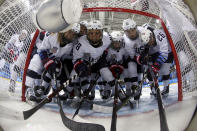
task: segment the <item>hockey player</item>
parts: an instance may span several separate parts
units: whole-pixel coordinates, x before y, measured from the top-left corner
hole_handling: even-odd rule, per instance
[[[43,71],[43,66],[41,64],[38,53],[37,53],[42,44],[43,39],[49,36],[51,34],[48,32],[42,31],[44,32],[40,32],[36,40],[36,43],[32,52],[31,56],[32,58],[28,67],[27,73],[26,76],[26,81],[25,85],[37,86],[41,84],[41,75]],[[33,34],[34,36],[34,33]]]
[[[39,97],[43,96],[43,95],[49,87],[50,82],[53,77],[54,73],[56,73],[56,74],[60,72],[60,68],[59,65],[61,65],[61,62],[59,61],[62,56],[66,54],[69,55],[73,47],[73,45],[72,41],[76,38],[77,35],[76,33],[76,29],[72,29],[66,32],[62,33],[54,33],[45,38],[42,43],[41,47],[40,47],[38,52],[39,54],[39,56],[34,55],[37,57],[37,60],[35,64],[37,65],[35,71],[40,71],[44,66],[44,68],[46,71],[45,75],[44,73],[42,80],[43,79],[41,86],[38,90],[34,91],[33,86],[27,83],[29,82],[26,82],[26,85],[28,88],[26,95],[27,99],[31,100],[32,101],[37,101],[37,97]],[[77,33],[79,33],[80,27],[81,26],[77,26],[78,30],[78,32]],[[59,69],[59,71],[55,70],[58,69]]]
[[[80,31],[79,36],[82,36],[87,34],[87,30],[88,22],[86,20],[80,21],[79,25],[80,23]]]
[[[15,93],[15,86],[17,78],[17,74],[19,74],[21,70],[21,65],[22,67],[24,60],[22,59],[24,59],[22,54],[24,45],[29,42],[29,40],[27,36],[27,32],[26,30],[22,30],[20,34],[21,35],[14,35],[9,42],[8,42],[11,47],[12,44],[12,48],[8,47],[10,46],[6,47],[11,51],[11,55],[12,53],[14,57],[13,59],[14,59],[13,69],[11,71],[11,75],[9,87],[8,91],[13,93],[14,91]]]
[[[162,29],[155,29],[151,31],[150,29],[143,29],[141,32],[141,38],[143,42],[144,43],[148,46],[146,46],[148,49],[148,56],[151,56],[152,68],[155,74],[159,73],[159,76],[162,76],[162,78],[164,85],[164,90],[160,93],[165,94],[169,93],[169,86],[170,68],[170,63],[173,59],[171,49],[166,36]],[[156,95],[156,93],[153,87],[153,80],[149,72],[148,74],[148,78],[150,82],[151,86],[151,90],[153,95]],[[137,58],[138,63],[142,63],[142,64],[147,62],[146,57],[145,57],[141,55]],[[150,58],[149,59],[150,61]]]
[[[126,85],[126,93],[128,96],[132,96],[133,93],[135,95],[134,99],[139,99],[141,90],[138,86],[138,75],[137,68],[141,68],[141,66],[139,66],[135,60],[134,56],[136,55],[136,48],[140,46],[141,44],[141,39],[139,37],[139,28],[136,23],[136,22],[130,19],[127,19],[123,21],[123,23],[122,27],[124,31],[124,37],[123,35],[125,45],[125,49],[129,56],[128,60],[128,73],[129,77],[127,78],[125,78]]]
[[[73,53],[73,58],[74,68],[76,72],[79,76],[82,82],[85,78],[86,79],[90,80],[95,75],[92,73],[96,73],[100,72],[102,78],[107,81],[107,82],[110,87],[114,86],[114,79],[111,72],[110,71],[107,66],[106,56],[105,51],[110,45],[111,41],[109,35],[103,33],[103,26],[100,21],[96,20],[93,20],[88,23],[87,31],[87,35],[85,35],[79,38],[78,43],[75,47]],[[104,97],[106,98],[110,97],[111,93],[111,88],[104,90]],[[92,89],[91,93],[89,95],[89,99],[94,99],[95,95],[95,89]],[[87,90],[87,86],[86,85],[81,87],[84,92]],[[91,77],[89,76],[92,75]]]
[[[121,32],[119,31],[114,31],[109,35],[111,36],[111,40],[112,40],[111,44],[108,50],[108,53],[106,58],[108,63],[109,69],[111,71],[113,78],[113,80],[118,79],[119,79],[122,74],[122,73],[124,70],[124,68],[122,64],[123,64],[123,58],[125,54],[125,48],[123,46],[123,36]],[[127,96],[124,96],[120,90],[120,88],[118,88],[119,92],[118,93],[120,100],[121,100]],[[113,87],[112,91],[112,95],[110,96],[114,96],[115,92],[115,90]],[[105,95],[102,94],[103,93],[101,90],[101,95],[103,99],[104,97],[105,99]],[[104,90],[107,88],[102,89]]]
[[[19,33],[21,34],[14,34],[8,42],[3,49],[1,53],[1,57],[0,58],[3,59],[9,63],[12,63],[17,60],[20,50],[23,45],[23,41],[25,40],[27,33],[27,31],[25,30],[23,30]]]

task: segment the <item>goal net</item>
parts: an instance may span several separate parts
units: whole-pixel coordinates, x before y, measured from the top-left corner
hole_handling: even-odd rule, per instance
[[[197,88],[197,43],[196,45],[197,32],[195,22],[193,17],[187,6],[183,2],[179,0],[172,0],[174,1],[166,0],[81,0],[84,8],[82,13],[81,20],[90,20],[99,19],[104,24],[104,28],[107,32],[111,32],[113,30],[122,30],[122,23],[124,19],[130,18],[134,20],[140,26],[146,23],[150,25],[155,28],[160,28],[164,30],[166,34],[174,55],[174,60],[177,77],[178,85],[178,100],[182,100],[183,97],[195,92]],[[24,29],[28,31],[28,36],[37,30],[33,22],[32,16],[33,18],[34,13],[39,7],[39,5],[44,1],[38,0],[7,0],[1,5],[0,12],[0,39],[1,61],[5,62],[1,66],[1,77],[5,78],[10,79],[12,72],[17,70],[18,78],[14,81],[22,81],[22,100],[25,100],[25,76],[28,65],[31,58],[31,53],[33,46],[35,43],[35,39],[39,31],[35,32],[34,38],[30,37],[25,47],[23,56],[24,60],[21,64],[20,68],[13,69],[15,68],[11,66],[13,66],[15,61],[12,54],[4,51],[5,46],[13,35],[19,32]]]

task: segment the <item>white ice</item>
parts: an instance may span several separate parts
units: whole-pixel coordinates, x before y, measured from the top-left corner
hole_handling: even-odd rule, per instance
[[[53,109],[50,109],[49,105],[38,111],[31,117],[27,120],[22,120],[22,111],[33,108],[32,106],[24,102],[21,102],[20,98],[21,92],[21,83],[17,83],[16,93],[14,96],[10,97],[7,92],[8,88],[9,80],[2,78],[0,78],[1,87],[0,88],[0,126],[6,131],[65,131],[69,130],[63,124],[59,112]],[[148,88],[144,88],[140,103],[139,108],[134,111],[129,111],[125,114],[120,112],[117,122],[117,131],[160,131],[160,125],[159,116],[157,108],[155,99],[149,96],[150,91]],[[183,131],[187,126],[194,111],[195,107],[197,103],[197,97],[193,96],[185,97],[185,99],[180,102],[176,101],[174,102],[176,95],[174,95],[177,89],[177,84],[171,84],[170,87],[170,93],[173,93],[166,99],[164,99],[168,125],[170,131]],[[107,113],[105,118],[105,116],[98,116],[93,113],[85,116],[82,115],[75,118],[76,121],[97,123],[102,125],[105,127],[106,131],[110,131],[111,117]],[[170,100],[174,101],[168,104]],[[71,114],[66,114],[70,117],[71,117]]]

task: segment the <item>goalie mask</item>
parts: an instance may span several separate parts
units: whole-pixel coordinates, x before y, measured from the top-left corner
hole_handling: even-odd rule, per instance
[[[120,50],[121,46],[122,48],[123,42],[122,44],[123,40],[122,42],[123,38],[122,33],[119,31],[114,31],[110,34],[112,39],[111,48],[115,49],[113,50],[118,50],[116,51]]]
[[[87,30],[88,28],[87,33],[87,38],[91,45],[96,48],[102,46],[103,42],[102,44],[103,32],[103,26],[101,22],[97,20],[93,20],[95,21],[91,21],[88,25]]]
[[[131,39],[134,40],[138,38],[138,33],[137,26],[136,22],[130,19],[127,19],[123,21],[123,23],[122,27],[127,36]]]

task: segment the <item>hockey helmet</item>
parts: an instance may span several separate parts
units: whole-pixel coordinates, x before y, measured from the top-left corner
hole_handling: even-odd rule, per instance
[[[82,25],[84,25],[87,29],[88,23],[88,21],[84,20],[82,22],[81,20],[79,24]]]
[[[111,47],[116,50],[118,50],[122,47],[122,43],[123,37],[121,32],[119,31],[114,31],[110,34],[112,39]]]
[[[26,37],[28,32],[26,30],[22,30],[19,36],[19,38],[21,41],[25,40]]]
[[[133,20],[132,21],[129,17],[129,19],[125,19],[123,22],[123,23],[122,27],[124,31],[131,29],[135,29],[137,26],[136,22]]]
[[[103,26],[101,22],[98,20],[92,20],[94,21],[90,21],[87,27],[88,30],[94,29],[97,30],[103,30]]]
[[[151,38],[152,32],[149,30],[144,28],[142,29],[141,29],[140,33],[140,37],[143,43],[148,44]]]
[[[76,33],[77,35],[80,31],[80,24],[76,23],[74,23],[72,27],[72,31]]]

